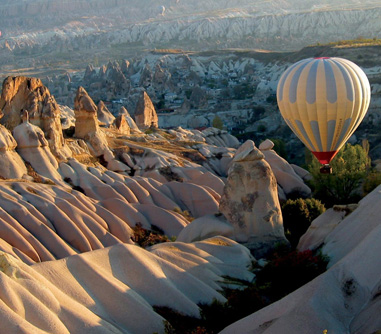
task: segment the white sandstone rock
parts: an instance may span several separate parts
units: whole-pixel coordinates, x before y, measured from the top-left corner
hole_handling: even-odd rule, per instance
[[[247,141],[238,149],[231,165],[226,185],[221,199],[219,208],[229,222],[233,225],[235,240],[247,243],[250,248],[257,251],[258,255],[269,250],[276,242],[287,242],[284,234],[282,217],[278,197],[276,180],[269,165],[264,159],[263,154],[257,149],[252,141]]]

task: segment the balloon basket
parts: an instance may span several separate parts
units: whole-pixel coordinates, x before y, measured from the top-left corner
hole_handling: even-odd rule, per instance
[[[320,169],[320,173],[323,174],[332,174],[332,167],[328,164],[324,164]]]

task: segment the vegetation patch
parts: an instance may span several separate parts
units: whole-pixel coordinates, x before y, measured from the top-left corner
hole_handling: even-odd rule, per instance
[[[215,300],[210,304],[199,304],[201,319],[186,316],[170,308],[155,306],[154,310],[166,319],[165,329],[165,333],[170,334],[216,334],[229,325],[245,317],[278,300],[307,283],[325,271],[328,263],[328,258],[320,254],[315,254],[311,251],[299,252],[295,250],[290,251],[287,247],[280,246],[269,256],[267,265],[261,269],[257,268],[255,272],[257,276],[255,282],[238,281],[243,289],[237,289],[225,288],[221,292],[225,297],[227,301],[223,302]]]
[[[37,183],[43,183],[43,181],[42,177],[38,174],[37,173],[32,166],[28,161],[25,161],[25,165],[27,169],[27,174],[32,177],[33,177],[33,181]]]
[[[137,223],[133,229],[134,232],[133,237],[133,241],[137,243],[140,246],[144,248],[155,245],[155,244],[160,243],[172,241],[167,237],[169,236],[164,235],[163,231],[157,227],[153,225],[152,226],[152,230],[149,230],[142,227],[141,223]]]
[[[336,42],[331,42],[324,45],[343,47],[355,47],[370,46],[374,46],[381,45],[381,39],[374,37],[375,38],[371,38],[357,37],[359,38],[348,40],[340,40]]]
[[[309,250],[301,252],[294,250],[290,251],[285,247],[281,247],[269,257],[269,262],[262,270],[257,273],[256,283],[262,293],[269,301],[273,302],[282,298],[293,291],[304,285],[325,271],[328,263],[328,257],[320,253],[316,254]]]
[[[159,173],[166,178],[169,182],[172,181],[183,182],[183,178],[178,175],[177,173],[173,172],[170,166],[166,166],[158,169]]]
[[[343,204],[356,203],[362,198],[362,184],[371,170],[371,162],[368,153],[367,145],[356,145],[346,144],[337,154],[330,164],[333,170],[333,174],[320,174],[320,164],[316,159],[312,159],[311,163],[308,168],[312,176],[311,187],[314,191],[314,197],[320,200],[327,207],[331,207],[336,204]],[[378,180],[374,179],[373,185],[368,187],[369,191]]]
[[[194,150],[191,150],[187,151],[183,151],[182,154],[183,157],[191,161],[202,165],[207,159],[201,154],[198,151]]]
[[[307,199],[298,198],[294,200],[290,199],[283,203],[282,208],[283,222],[284,226],[285,234],[288,239],[293,247],[296,247],[299,240],[301,236],[305,233],[312,222],[316,218],[326,211],[324,204],[321,203],[321,201],[313,198]]]
[[[27,187],[26,190],[31,193],[38,195],[37,191],[33,188],[31,187]]]
[[[176,207],[172,210],[175,212],[179,214],[185,218],[188,222],[192,222],[195,219],[188,210],[181,210],[181,208],[177,207]]]

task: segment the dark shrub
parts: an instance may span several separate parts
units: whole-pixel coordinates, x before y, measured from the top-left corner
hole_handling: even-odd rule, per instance
[[[333,170],[333,174],[321,174],[320,169],[321,165],[314,157],[309,166],[309,170],[312,176],[311,185],[314,191],[314,197],[320,199],[327,207],[331,207],[336,204],[344,204],[357,203],[361,198],[361,185],[369,172],[370,166],[370,159],[368,155],[367,148],[359,145],[354,145],[346,144],[337,154],[330,164]]]
[[[320,201],[313,198],[311,199],[305,199],[299,198],[295,200],[290,199],[285,202],[282,206],[283,223],[286,235],[290,242],[292,246],[296,246],[301,236],[306,232],[312,221],[325,211],[325,207]]]
[[[275,301],[283,297],[307,283],[325,271],[328,263],[328,258],[321,255],[315,256],[313,252],[309,250],[303,252],[299,252],[295,251],[285,253],[281,252],[275,252],[272,257],[271,261],[257,274],[257,285],[270,300]]]
[[[373,190],[379,185],[381,184],[381,173],[376,171],[371,171],[366,177],[363,184],[363,192],[364,196],[368,194]]]

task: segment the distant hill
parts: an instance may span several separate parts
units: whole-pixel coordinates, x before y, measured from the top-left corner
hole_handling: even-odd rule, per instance
[[[349,0],[344,4],[342,0],[320,1],[318,5],[315,0],[285,0],[263,1],[237,0],[233,1],[207,0],[190,0],[186,1],[180,0],[112,0],[84,0],[80,1],[68,0],[2,0],[0,6],[0,11],[2,19],[1,27],[11,31],[25,28],[28,30],[37,31],[43,27],[55,26],[79,19],[89,20],[102,17],[103,21],[98,21],[98,24],[113,22],[113,19],[118,18],[117,24],[124,23],[134,23],[149,19],[156,18],[160,15],[171,18],[199,15],[215,16],[226,15],[233,17],[245,14],[256,15],[283,14],[287,13],[338,10],[367,9],[381,4],[376,0],[367,0],[363,1]]]
[[[233,2],[212,0],[203,1],[197,0],[140,0],[99,0],[67,1],[53,0],[7,1],[0,3],[0,14],[2,18],[0,29],[3,33],[3,39],[10,39],[10,47],[47,44],[53,39],[69,39],[104,33],[111,43],[135,42],[146,44],[162,44],[168,42],[175,44],[183,40],[186,46],[190,40],[193,48],[215,48],[219,45],[226,47],[246,47],[250,45],[266,46],[271,49],[286,49],[299,48],[314,42],[327,42],[337,38],[348,39],[360,36],[373,37],[381,32],[380,13],[381,4],[378,0],[347,1],[344,5],[341,0],[321,1],[316,6],[316,1],[294,0],[259,1],[237,0]]]

